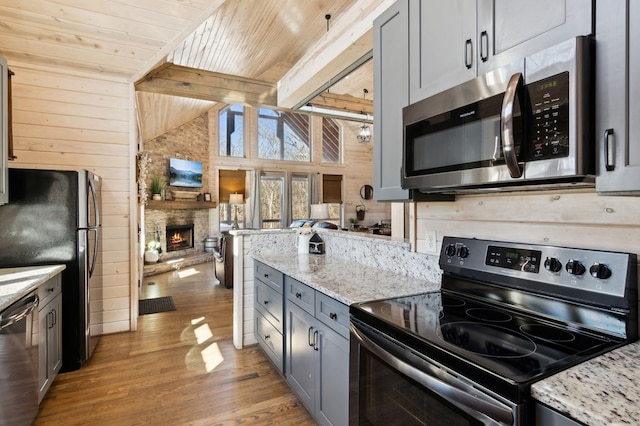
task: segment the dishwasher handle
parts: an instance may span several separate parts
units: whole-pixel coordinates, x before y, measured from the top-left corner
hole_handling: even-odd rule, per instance
[[[39,306],[39,298],[37,294],[33,294],[24,297],[10,306],[0,313],[0,330],[4,329],[20,321],[34,311]]]

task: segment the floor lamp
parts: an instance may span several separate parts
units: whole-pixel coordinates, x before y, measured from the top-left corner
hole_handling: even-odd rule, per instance
[[[238,205],[242,205],[244,202],[243,198],[243,194],[240,194],[236,193],[234,194],[230,194],[230,196],[229,203],[234,206],[234,218],[232,226],[231,230],[232,229],[239,229],[237,214],[238,216]]]

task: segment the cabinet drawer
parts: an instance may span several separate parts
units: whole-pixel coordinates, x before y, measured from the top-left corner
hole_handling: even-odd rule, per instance
[[[283,336],[269,321],[258,312],[256,312],[255,319],[255,335],[259,344],[281,373],[284,371],[283,356],[284,351],[283,340]]]
[[[254,277],[259,280],[270,286],[282,294],[283,292],[283,283],[284,281],[283,274],[279,271],[273,268],[258,261],[254,261]]]
[[[315,302],[315,295],[316,291],[312,288],[286,275],[285,280],[285,286],[286,296],[288,300],[294,303],[308,313],[314,316]]]
[[[39,306],[43,307],[58,294],[61,290],[61,275],[59,274],[47,281],[38,287]]]
[[[349,338],[349,310],[348,306],[322,293],[318,292],[316,295],[315,308],[315,314],[316,318],[345,338]]]
[[[282,333],[283,331],[283,295],[261,281],[257,280],[255,281],[254,302],[255,308],[258,309],[271,324]]]

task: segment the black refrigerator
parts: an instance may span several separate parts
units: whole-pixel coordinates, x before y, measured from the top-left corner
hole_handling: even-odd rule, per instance
[[[9,169],[9,203],[0,207],[0,267],[13,267],[54,264],[65,264],[66,268],[62,273],[62,329],[63,363],[61,371],[71,371],[80,368],[83,362],[89,359],[102,331],[102,322],[101,195],[101,179],[87,170],[72,171]]]

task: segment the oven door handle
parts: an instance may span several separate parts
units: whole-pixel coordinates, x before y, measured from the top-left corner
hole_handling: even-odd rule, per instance
[[[504,160],[510,175],[513,178],[521,178],[523,171],[522,165],[518,163],[517,153],[515,149],[514,132],[514,124],[513,126],[515,104],[518,93],[523,85],[523,78],[522,73],[514,73],[511,77],[506,89],[503,100],[501,111],[501,128]]]
[[[444,398],[469,414],[477,416],[478,411],[498,424],[505,424],[512,425],[514,420],[512,410],[498,403],[494,404],[490,402],[481,400],[441,380],[436,378],[397,358],[381,347],[358,330],[352,324],[351,331],[362,346],[386,363],[401,373],[419,383],[438,395]]]

